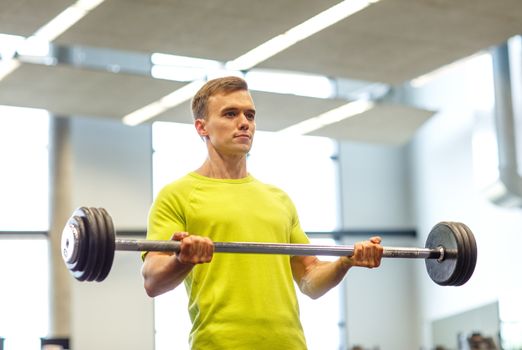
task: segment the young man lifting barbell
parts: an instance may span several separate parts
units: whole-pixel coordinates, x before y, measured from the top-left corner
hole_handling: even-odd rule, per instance
[[[301,227],[295,207],[288,195],[276,187],[259,182],[247,170],[247,155],[251,148],[256,128],[256,110],[245,80],[237,77],[226,77],[208,81],[196,94],[192,102],[195,130],[206,144],[208,156],[200,168],[169,184],[160,191],[150,210],[147,239],[181,241],[180,253],[150,251],[144,254],[143,274],[146,293],[153,297],[172,290],[184,281],[189,298],[189,312],[192,323],[190,342],[192,349],[307,349],[300,320],[293,280],[303,293],[316,299],[339,283],[352,266],[379,267],[383,252],[379,237],[355,244],[353,255],[330,262],[324,262],[313,256],[214,254],[214,242],[222,241],[292,243],[310,243]]]

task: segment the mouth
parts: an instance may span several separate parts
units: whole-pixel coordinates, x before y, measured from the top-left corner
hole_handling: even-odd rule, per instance
[[[251,136],[248,134],[237,134],[239,135],[235,135],[234,138],[244,138],[251,139]]]

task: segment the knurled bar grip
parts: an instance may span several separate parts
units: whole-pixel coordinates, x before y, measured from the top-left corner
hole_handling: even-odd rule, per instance
[[[354,251],[354,246],[333,246],[302,244],[255,243],[237,242],[214,242],[214,251],[221,253],[277,254],[297,256],[314,256],[318,255],[327,256],[352,256]],[[181,244],[179,241],[155,240],[136,240],[116,239],[116,250],[125,251],[160,251],[179,252]],[[442,247],[434,249],[424,248],[394,247],[383,247],[383,257],[393,258],[442,259],[446,253]]]

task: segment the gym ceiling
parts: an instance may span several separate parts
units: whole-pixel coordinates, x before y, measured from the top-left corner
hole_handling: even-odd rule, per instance
[[[189,84],[189,82],[157,79],[150,76],[150,54],[162,53],[228,62],[337,4],[339,0],[104,0],[51,42],[60,54],[94,55],[89,59],[76,58],[60,59],[52,64],[33,63],[22,59],[19,67],[0,80],[0,105],[43,108],[57,115],[108,118],[117,120]],[[259,115],[258,129],[277,131],[336,108],[359,96],[377,98],[373,109],[310,133],[335,138],[400,144],[408,141],[415,132],[434,112],[398,102],[387,97],[390,92],[408,84],[411,80],[499,44],[513,36],[522,33],[522,0],[380,0],[255,65],[254,69],[282,70],[327,76],[337,83],[339,92],[329,98],[321,98],[255,91],[253,95]],[[63,0],[0,0],[0,33],[29,37],[76,1]],[[185,102],[164,111],[145,122],[158,121],[191,122],[189,103]],[[118,66],[122,62],[127,62],[127,67]]]

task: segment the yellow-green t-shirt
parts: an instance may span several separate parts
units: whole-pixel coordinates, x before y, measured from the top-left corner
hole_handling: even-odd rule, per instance
[[[197,350],[279,350],[296,350],[307,349],[299,316],[299,311],[290,264],[290,257],[286,255],[241,254],[233,253],[216,253],[211,263],[196,265],[184,281],[189,298],[189,313],[193,325],[190,336],[191,348]],[[240,179],[217,179],[205,177],[193,172],[164,187],[158,195],[150,211],[147,238],[157,240],[169,240],[174,232],[187,232],[191,234],[209,237],[216,242],[262,242],[285,243],[309,243],[308,238],[301,228],[295,207],[286,193],[273,186],[265,184],[250,176]]]

